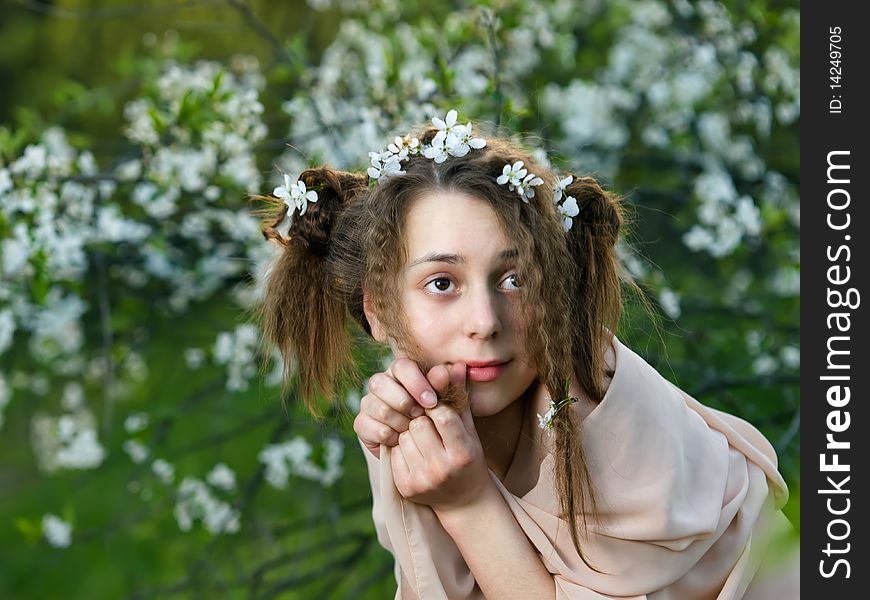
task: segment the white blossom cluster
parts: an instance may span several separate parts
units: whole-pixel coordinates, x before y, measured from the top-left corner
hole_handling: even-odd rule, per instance
[[[231,62],[242,67],[232,72],[216,62],[202,62],[189,67],[167,62],[157,81],[156,94],[132,101],[126,109],[128,139],[138,145],[141,157],[124,160],[111,172],[101,174],[92,153],[75,151],[60,128],[48,128],[37,143],[25,147],[20,157],[7,164],[0,163],[0,210],[3,216],[0,244],[0,356],[20,342],[37,362],[59,374],[74,374],[95,365],[104,377],[113,371],[112,395],[119,397],[147,377],[148,369],[139,355],[127,354],[120,369],[106,363],[103,356],[90,357],[82,323],[93,308],[82,293],[96,246],[111,261],[117,247],[124,246],[122,263],[110,268],[111,284],[141,288],[156,280],[169,285],[164,307],[177,311],[185,311],[192,301],[203,300],[225,287],[227,281],[243,279],[262,246],[258,224],[241,202],[246,193],[260,190],[261,176],[254,159],[254,147],[266,134],[258,92],[264,81],[255,61],[235,59]],[[19,374],[8,388],[25,381],[33,393],[44,393],[47,376]],[[211,117],[205,122],[190,122],[190,116],[207,108]],[[34,296],[32,281],[48,282],[40,296]],[[246,286],[238,286],[237,297],[243,300]],[[231,384],[240,387],[240,368]],[[87,433],[76,444],[88,441]]]
[[[554,50],[565,65],[573,59],[576,43],[570,21],[578,11],[570,0],[558,0],[540,6],[536,3],[508,2],[504,9],[514,12],[518,26],[503,27],[498,16],[490,15],[488,21],[477,7],[459,7],[446,14],[442,27],[425,22],[411,26],[398,15],[388,27],[380,27],[386,11],[400,11],[401,7],[378,6],[378,10],[366,13],[365,19],[342,19],[333,42],[324,52],[319,64],[305,77],[311,77],[296,97],[284,103],[283,109],[293,120],[288,137],[314,159],[347,168],[358,166],[365,161],[370,149],[381,147],[391,132],[406,128],[407,123],[427,121],[431,115],[440,113],[435,103],[456,94],[471,99],[487,90],[494,70],[498,70],[501,91],[517,109],[527,106],[529,99],[521,80],[541,63],[541,49]],[[499,65],[495,64],[492,51],[483,44],[467,44],[470,23],[474,23],[484,40],[491,22],[499,42]],[[442,52],[453,75],[453,90],[443,88],[432,58],[432,48],[457,48],[456,52]]]
[[[17,331],[29,341],[29,350],[38,361],[47,364],[57,361],[67,361],[78,355],[84,343],[80,320],[88,307],[86,302],[68,287],[68,283],[79,281],[86,274],[88,245],[104,242],[115,242],[119,231],[136,239],[149,227],[122,216],[118,205],[110,202],[116,186],[110,181],[82,183],[74,179],[93,177],[96,172],[93,155],[87,151],[79,153],[70,146],[63,131],[58,128],[48,128],[39,141],[26,147],[22,156],[7,165],[0,164],[0,212],[3,216],[5,227],[0,229],[0,356],[14,345]],[[48,289],[44,296],[34,295],[33,280],[49,282]]]
[[[213,355],[215,363],[226,366],[227,374],[226,388],[231,391],[243,391],[247,389],[251,379],[257,374],[257,349],[260,339],[260,334],[256,326],[252,324],[244,324],[237,327],[231,332],[226,331],[219,334],[213,349]]]
[[[128,138],[141,146],[142,158],[127,160],[116,169],[118,178],[133,185],[130,197],[159,227],[159,237],[143,246],[141,269],[127,268],[122,275],[129,284],[142,287],[150,278],[166,281],[172,289],[168,302],[170,309],[183,313],[193,301],[205,300],[230,280],[245,276],[253,248],[259,245],[259,225],[247,210],[239,207],[246,193],[260,192],[262,179],[254,157],[255,145],[265,137],[267,130],[261,118],[263,107],[258,98],[263,79],[255,60],[238,58],[233,63],[238,67],[234,72],[213,61],[201,61],[190,67],[168,62],[157,82],[158,95],[132,101],[125,109]],[[208,108],[211,116],[207,122],[191,122],[189,115],[197,108]]]
[[[55,417],[40,411],[34,414],[31,421],[31,440],[40,470],[46,473],[50,473],[63,469],[94,469],[101,465],[106,455],[105,450],[98,439],[94,416],[84,405]]]
[[[174,514],[177,524],[182,531],[190,531],[195,521],[199,520],[207,531],[213,535],[237,533],[240,527],[240,516],[239,511],[216,495],[214,487],[210,487],[206,482],[192,477],[184,477],[177,490]]]
[[[594,79],[575,79],[564,87],[554,83],[545,87],[540,101],[546,117],[557,118],[563,135],[556,140],[557,146],[573,158],[579,167],[612,175],[618,167],[624,150],[635,134],[628,123],[639,120],[642,128],[637,134],[643,143],[655,149],[677,149],[686,157],[695,157],[705,166],[695,183],[699,222],[682,239],[689,248],[723,258],[734,251],[746,237],[757,236],[763,228],[758,202],[746,193],[739,194],[729,189],[734,183],[723,181],[709,182],[710,178],[730,179],[729,171],[752,181],[763,178],[767,168],[747,134],[734,132],[749,124],[762,139],[770,135],[773,111],[785,125],[799,113],[799,71],[781,48],[772,48],[765,53],[763,67],[748,48],[758,36],[749,22],[740,23],[718,2],[703,0],[695,4],[646,0],[639,2],[614,2],[625,7],[630,22],[620,29],[606,65],[602,65]],[[701,109],[722,86],[730,86],[735,95],[735,109],[729,113]],[[674,15],[700,18],[705,36],[692,37],[672,25]],[[711,184],[717,196],[708,198],[702,194]],[[789,200],[790,210],[799,210],[796,200]],[[768,201],[763,190],[759,190],[759,202]],[[633,114],[642,106],[640,116]]]
[[[270,444],[260,451],[257,459],[266,466],[265,478],[274,487],[278,489],[285,489],[287,485],[289,476],[293,475],[320,482],[323,486],[330,486],[343,474],[341,463],[344,451],[343,443],[338,438],[327,438],[323,444],[323,467],[319,466],[311,460],[313,449],[309,442],[299,435],[290,440],[279,444]]]
[[[72,527],[70,523],[51,513],[48,513],[43,516],[41,524],[43,536],[50,545],[57,548],[66,548],[70,546],[72,541]]]
[[[134,463],[140,464],[147,460],[150,454],[150,449],[142,443],[134,439],[128,439],[122,444],[122,448]]]
[[[758,236],[762,229],[761,213],[750,196],[745,195],[739,196],[732,179],[727,171],[720,169],[704,172],[695,179],[694,192],[699,201],[698,217],[700,222],[694,225],[683,237],[683,242],[692,250],[706,249],[712,256],[721,257],[730,254],[746,236]]]

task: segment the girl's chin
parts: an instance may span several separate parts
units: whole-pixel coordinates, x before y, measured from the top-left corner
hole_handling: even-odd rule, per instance
[[[469,396],[470,412],[473,417],[487,417],[497,414],[509,406],[498,399],[477,395],[472,392]]]

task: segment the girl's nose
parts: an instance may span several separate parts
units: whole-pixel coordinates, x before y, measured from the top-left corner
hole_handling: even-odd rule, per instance
[[[499,333],[502,328],[499,303],[501,299],[498,292],[494,290],[477,288],[469,293],[468,297],[470,302],[465,323],[465,333],[470,337],[486,339]]]

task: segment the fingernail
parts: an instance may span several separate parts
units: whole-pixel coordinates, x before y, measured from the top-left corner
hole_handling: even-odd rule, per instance
[[[431,391],[428,390],[423,392],[421,396],[422,398],[423,404],[430,408],[435,406],[437,403],[437,398],[435,394]]]
[[[416,405],[411,409],[410,413],[412,418],[421,417],[424,413],[424,412],[423,408],[418,405]]]

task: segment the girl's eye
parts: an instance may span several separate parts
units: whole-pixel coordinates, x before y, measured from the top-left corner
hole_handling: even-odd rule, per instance
[[[451,287],[454,283],[447,277],[436,277],[428,282],[424,288],[435,295],[445,295],[451,291]],[[502,282],[509,281],[513,287],[508,287],[509,290],[518,290],[522,285],[520,277],[517,273],[513,273],[505,278]]]
[[[438,277],[426,283],[426,289],[436,294],[442,294],[447,292],[452,282],[451,280],[445,277]],[[434,284],[434,288],[429,286],[433,286]]]
[[[514,288],[512,289],[519,289],[522,285],[522,281],[517,273],[513,273],[504,279],[503,281],[511,281]]]

